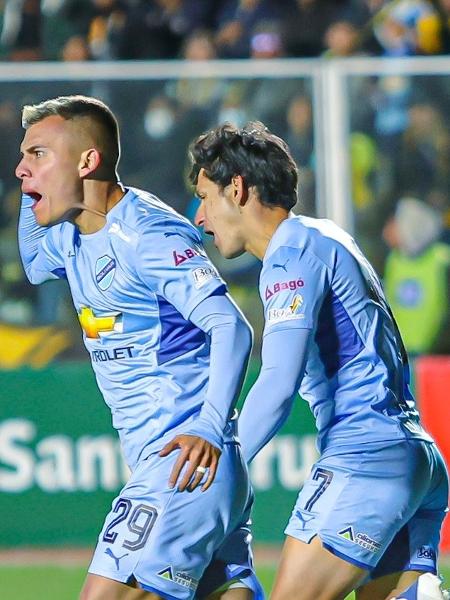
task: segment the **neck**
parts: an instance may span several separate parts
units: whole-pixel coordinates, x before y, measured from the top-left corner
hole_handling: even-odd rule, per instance
[[[101,181],[85,180],[83,183],[83,199],[77,207],[80,211],[74,220],[74,222],[81,234],[89,234],[94,233],[103,228],[106,222],[106,215],[124,196],[125,192],[122,186],[119,182],[111,181]]]
[[[261,260],[263,260],[265,254],[268,246],[275,232],[279,226],[288,216],[288,212],[283,207],[269,207],[262,205],[258,200],[253,207],[254,211],[248,225],[245,225],[247,242],[245,247],[246,251],[252,254]]]

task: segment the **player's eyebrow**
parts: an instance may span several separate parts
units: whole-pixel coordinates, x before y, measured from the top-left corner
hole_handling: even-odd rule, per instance
[[[41,149],[45,147],[41,144],[34,144],[23,149],[23,146],[20,147],[20,153],[22,156],[26,153],[32,153],[38,149]]]

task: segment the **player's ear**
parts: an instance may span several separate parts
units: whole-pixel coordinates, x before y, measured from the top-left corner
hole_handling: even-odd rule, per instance
[[[233,199],[237,205],[241,207],[245,205],[248,197],[248,190],[244,178],[240,175],[234,175],[231,180]]]
[[[78,171],[81,178],[85,178],[97,170],[101,162],[101,156],[99,151],[95,148],[91,148],[82,152],[78,166]]]

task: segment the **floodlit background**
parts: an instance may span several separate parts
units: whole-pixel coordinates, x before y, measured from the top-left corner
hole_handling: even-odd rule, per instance
[[[450,403],[449,251],[450,65],[450,0],[0,0],[0,515],[0,597],[15,600],[75,600],[95,541],[110,503],[127,477],[110,416],[96,387],[66,284],[59,281],[32,288],[25,280],[17,251],[16,224],[21,189],[13,174],[23,133],[20,124],[21,106],[55,96],[76,93],[93,95],[108,103],[119,119],[122,137],[121,178],[125,184],[146,188],[192,219],[197,203],[186,183],[186,147],[196,135],[226,120],[239,126],[257,118],[288,142],[300,172],[298,213],[331,218],[353,234],[381,277],[412,361],[414,388],[426,428],[433,434],[450,465],[449,409]],[[254,526],[257,567],[269,590],[285,525],[298,491],[316,457],[314,423],[306,404],[299,398],[286,426],[252,463],[251,474],[256,493]],[[259,264],[253,256],[224,261],[206,237],[205,246],[229,284],[230,290],[254,327],[257,340],[245,390],[258,373],[262,313],[257,288]],[[450,525],[446,523],[442,545],[443,573],[450,550]]]

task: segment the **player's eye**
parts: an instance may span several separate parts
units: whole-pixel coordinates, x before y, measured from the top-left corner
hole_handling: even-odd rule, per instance
[[[44,156],[44,151],[42,150],[36,150],[35,152],[35,156],[36,158],[40,158]]]

